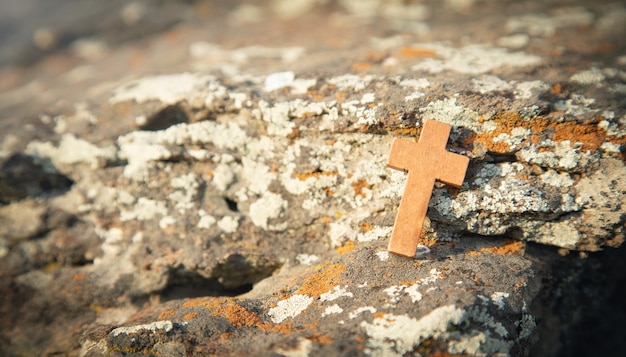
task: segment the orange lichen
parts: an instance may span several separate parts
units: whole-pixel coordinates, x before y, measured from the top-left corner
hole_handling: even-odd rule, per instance
[[[186,314],[185,314],[183,318],[184,318],[185,321],[188,321],[196,317],[197,316],[197,312],[191,312]]]
[[[167,310],[169,311],[165,311],[158,315],[158,319],[163,320],[163,319],[167,319],[173,316],[174,316],[175,312],[174,310]]]
[[[337,253],[340,254],[345,254],[351,251],[355,248],[355,245],[353,241],[345,241],[347,242],[343,245],[337,248],[336,249]]]
[[[77,281],[81,281],[85,279],[85,274],[81,273],[76,273],[75,275],[74,273],[73,279]]]
[[[388,56],[387,53],[383,52],[369,52],[366,54],[366,58],[368,61],[376,63],[381,62]]]
[[[401,49],[401,56],[409,58],[415,58],[417,57],[422,58],[435,57],[437,56],[437,52],[433,50],[416,47],[405,47]]]
[[[304,294],[312,297],[316,297],[331,290],[339,283],[341,274],[346,270],[346,266],[339,264],[333,264],[307,278],[296,293],[297,294]]]
[[[220,334],[220,339],[225,340],[229,339],[232,335],[232,333],[228,333],[227,332]]]
[[[310,178],[313,177],[318,178],[316,177],[325,176],[334,176],[338,175],[338,172],[332,171],[309,171],[311,172],[300,173],[296,173],[295,172],[294,177],[303,181],[305,181]]]
[[[562,88],[560,84],[556,83],[550,88],[549,92],[552,94],[560,94],[562,92]]]
[[[292,324],[291,323],[287,323],[279,324],[275,325],[270,323],[267,323],[260,326],[259,327],[265,331],[270,332],[280,333],[284,335],[289,335],[293,330]]]
[[[482,253],[472,250],[466,253],[470,256],[477,257],[482,255]]]
[[[324,187],[324,191],[328,197],[332,197],[334,196],[334,192],[330,187],[326,187],[325,189]]]
[[[321,223],[328,224],[332,222],[332,218],[328,216],[322,216],[324,217],[320,217],[319,220]]]
[[[610,42],[605,42],[597,44],[596,45],[592,47],[592,53],[606,53],[611,52],[615,50],[615,44]]]
[[[323,345],[329,345],[333,342],[330,336],[317,333],[313,333],[312,335],[307,338],[313,342],[316,342]]]
[[[367,222],[361,222],[359,225],[359,230],[362,232],[368,232],[372,230],[372,225]]]
[[[571,142],[583,142],[582,150],[597,150],[605,140],[607,136],[606,132],[598,127],[597,125],[585,125],[572,122],[557,123],[555,126],[556,131],[553,137],[553,140],[558,141],[563,141],[568,140]]]
[[[381,311],[374,313],[374,318],[384,318],[386,314],[385,312],[379,312]]]
[[[313,322],[315,323],[305,324],[303,327],[306,329],[316,329],[318,327],[318,323],[317,322]]]
[[[517,241],[508,241],[500,246],[481,248],[480,251],[483,252],[502,255],[517,254],[521,252],[525,246],[523,242]]]
[[[493,119],[498,127],[487,133],[482,133],[470,134],[467,139],[462,143],[465,145],[478,143],[491,152],[502,154],[511,153],[512,149],[506,142],[494,142],[494,138],[502,134],[511,134],[513,129],[518,128],[530,129],[531,133],[527,140],[535,144],[541,143],[544,137],[552,140],[558,142],[568,141],[572,144],[579,142],[582,143],[581,151],[590,151],[597,150],[606,140],[619,145],[626,144],[626,138],[618,138],[607,135],[606,131],[599,127],[594,123],[584,123],[570,122],[556,123],[544,117],[538,117],[528,120],[526,120],[516,113],[511,111],[496,114]],[[551,90],[556,92],[560,91],[556,84]],[[547,148],[539,148],[540,150],[549,151]]]
[[[408,127],[406,128],[400,128],[392,129],[389,133],[399,136],[405,136],[418,137],[418,136],[420,132],[420,128],[414,127]]]
[[[422,244],[428,247],[431,247],[437,244],[437,240],[432,238],[423,238],[420,240],[421,244]]]
[[[252,312],[240,305],[235,303],[232,303],[227,305],[217,307],[211,314],[213,316],[222,316],[226,318],[233,326],[238,327],[247,326],[249,327],[254,326],[258,327],[263,326],[262,322],[260,318],[257,314]]]
[[[365,198],[366,196],[365,192],[362,190],[367,189],[371,189],[372,186],[368,184],[366,180],[364,179],[360,179],[357,181],[352,183],[352,184],[354,191],[355,197],[359,197]]]
[[[292,140],[300,138],[300,130],[298,128],[294,128],[287,136],[288,139]]]
[[[370,68],[372,67],[372,63],[364,62],[358,62],[354,64],[353,63],[352,70],[356,71],[365,70],[371,69]]]

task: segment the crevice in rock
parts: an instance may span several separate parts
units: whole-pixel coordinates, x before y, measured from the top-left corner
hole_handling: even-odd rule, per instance
[[[66,176],[59,173],[49,172],[43,167],[35,162],[33,158],[27,155],[17,153],[4,160],[0,160],[0,204],[6,204],[29,197],[34,197],[42,194],[53,195],[63,193],[70,189],[74,182]]]
[[[253,285],[273,275],[282,265],[279,261],[269,257],[261,256],[248,257],[237,253],[228,255],[215,266],[206,274],[181,267],[171,270],[167,280],[167,286],[159,293],[160,301],[166,301],[185,298],[194,298],[206,296],[213,296],[232,297],[244,294],[252,290]]]
[[[156,131],[165,129],[176,124],[189,122],[189,118],[187,112],[179,105],[172,105],[166,107],[149,117],[146,121],[139,129],[151,131]]]
[[[623,322],[626,317],[626,309],[623,302],[626,297],[626,249],[622,248],[580,255],[573,252],[565,256],[559,256],[556,248],[533,244],[528,244],[527,254],[540,261],[548,263],[549,269],[542,283],[543,287],[531,306],[530,311],[536,318],[538,342],[531,349],[530,356],[619,356],[626,355],[626,347],[623,342],[626,338],[626,331],[623,327]]]
[[[491,152],[490,151],[489,156],[491,158],[491,162],[495,163],[512,162],[516,162],[518,161],[514,153],[506,154],[499,154]]]
[[[219,297],[234,297],[249,292],[252,288],[252,284],[246,284],[235,287],[227,287],[220,283],[219,278],[206,278],[195,272],[184,270],[178,270],[172,272],[169,277],[167,287],[159,293],[160,301],[163,302],[173,300],[188,298],[195,298],[208,296]]]
[[[235,201],[227,197],[224,197],[224,201],[225,201],[230,211],[235,212],[239,212],[238,205],[239,204]]]

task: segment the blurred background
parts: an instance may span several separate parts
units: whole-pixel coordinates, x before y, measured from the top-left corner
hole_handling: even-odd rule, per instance
[[[555,77],[567,75],[561,69],[583,63],[610,62],[621,53],[625,60],[626,9],[623,1],[598,0],[594,1],[559,0],[546,1],[484,0],[113,0],[0,0],[0,133],[14,133],[25,143],[41,135],[37,130],[24,130],[25,124],[41,125],[40,113],[51,115],[66,112],[78,102],[103,103],[117,84],[146,74],[196,71],[226,75],[237,73],[263,73],[263,58],[282,58],[291,70],[304,73],[344,70],[348,72],[384,70],[383,66],[366,66],[383,62],[391,54],[362,49],[364,43],[383,49],[400,36],[408,38],[405,42],[450,41],[456,45],[476,42],[493,43],[513,51],[521,50],[550,59]],[[565,289],[562,314],[579,311],[577,322],[562,339],[564,355],[592,355],[604,344],[611,351],[624,351],[624,278],[623,249],[591,257],[581,275],[586,277],[583,284]],[[586,307],[575,306],[581,301],[569,297],[577,294],[603,297],[610,305]],[[557,287],[571,275],[571,270],[557,271],[553,280],[546,283]],[[517,14],[538,13],[547,16],[525,19],[524,27],[514,21]],[[346,53],[360,47],[367,55],[348,62]],[[401,53],[397,58],[429,55],[422,53]],[[232,49],[247,49],[239,51],[233,58]],[[269,48],[283,48],[273,53]],[[557,333],[559,326],[550,326]],[[299,56],[306,49],[306,56]]]

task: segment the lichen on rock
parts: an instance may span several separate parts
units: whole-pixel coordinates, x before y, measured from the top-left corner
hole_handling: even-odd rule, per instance
[[[29,94],[34,107],[18,109],[0,100],[0,109],[13,116],[5,124],[16,132],[0,134],[0,293],[6,297],[0,305],[3,337],[0,351],[8,355],[79,354],[86,356],[138,354],[173,355],[474,355],[530,355],[552,344],[559,333],[543,334],[552,320],[572,316],[564,325],[585,314],[557,314],[548,309],[564,290],[586,292],[584,272],[601,265],[598,251],[620,247],[624,240],[626,114],[621,101],[626,73],[623,49],[617,43],[623,6],[547,4],[524,1],[513,14],[485,8],[475,1],[401,3],[377,1],[310,1],[222,4],[210,10],[213,21],[186,22],[137,46],[115,48],[102,59],[0,95],[8,103]],[[386,167],[392,141],[398,137],[417,139],[427,118],[453,126],[447,150],[471,158],[467,174],[459,190],[435,183],[417,255],[412,260],[390,254],[386,249],[408,175]],[[231,29],[220,38],[205,38],[216,30]],[[14,77],[6,77],[0,88],[10,87]],[[39,118],[22,128],[22,118]],[[194,17],[206,11],[198,2]],[[602,295],[593,303],[610,300]]]

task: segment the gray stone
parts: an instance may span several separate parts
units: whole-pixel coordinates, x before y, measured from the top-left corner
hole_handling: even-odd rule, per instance
[[[100,57],[83,58],[82,66],[60,73],[52,56],[38,64],[41,86],[0,83],[10,89],[0,96],[0,108],[10,117],[1,125],[16,129],[2,138],[2,156],[19,155],[42,172],[59,174],[75,182],[70,189],[12,195],[1,208],[0,285],[3,337],[0,348],[5,354],[150,355],[478,355],[554,355],[578,350],[592,352],[575,333],[599,311],[619,318],[624,312],[610,302],[621,301],[623,269],[610,269],[623,255],[624,228],[626,116],[622,98],[626,76],[626,55],[619,41],[624,29],[626,9],[620,4],[526,2],[485,6],[479,2],[424,2],[420,3],[279,1],[218,5],[210,21],[191,21],[166,34],[155,34],[138,47],[111,47]],[[416,138],[426,118],[453,125],[448,150],[471,158],[464,185],[457,191],[436,183],[421,243],[413,260],[388,254],[386,249],[407,175],[385,167],[392,140],[397,137]],[[21,118],[46,112],[56,107],[59,114],[19,127]],[[611,343],[605,354],[625,350],[618,335],[602,336]],[[28,94],[33,106],[21,110],[14,99]]]

